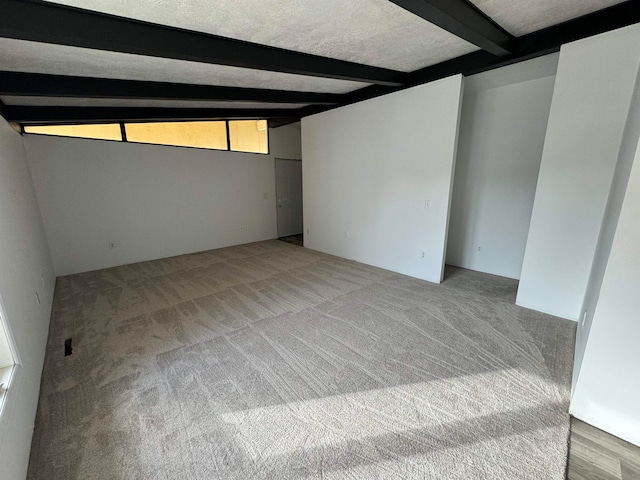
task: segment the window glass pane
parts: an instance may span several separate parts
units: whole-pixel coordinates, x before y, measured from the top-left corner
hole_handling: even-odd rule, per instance
[[[246,121],[229,121],[229,134],[231,146],[231,150],[245,152],[264,153],[268,153],[268,132],[266,120],[250,120]]]
[[[29,133],[50,135],[76,137],[95,139],[113,140],[122,141],[122,136],[119,124],[89,124],[87,125],[59,125],[37,126],[24,126],[25,133]]]
[[[127,141],[134,142],[179,146],[227,150],[226,122],[171,122],[169,123],[131,123],[125,125]]]

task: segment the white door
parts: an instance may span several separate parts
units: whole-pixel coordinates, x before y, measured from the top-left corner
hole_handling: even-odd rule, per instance
[[[298,160],[275,159],[276,177],[277,223],[278,237],[284,237],[303,233],[302,202],[302,162]]]

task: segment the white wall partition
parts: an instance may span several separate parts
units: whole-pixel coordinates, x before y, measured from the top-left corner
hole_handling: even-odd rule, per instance
[[[458,152],[456,163],[447,254],[447,264],[512,278],[519,278],[523,260],[554,84],[558,55],[554,54],[487,72],[466,78],[461,117]]]
[[[302,122],[302,139],[305,246],[311,248],[434,282],[440,282],[442,277],[462,89],[462,76],[455,76],[438,81],[306,118]]]
[[[587,290],[583,311],[586,312],[577,328],[576,348],[573,383],[574,388],[581,369],[581,364],[589,336],[605,272],[609,258],[631,170],[633,166],[640,135],[640,72],[636,84],[626,125],[624,132],[602,226]]]
[[[39,391],[55,283],[55,277],[24,150],[21,136],[0,118],[0,301],[4,308],[0,309],[6,316],[5,320],[17,354],[20,365],[16,367],[0,418],[0,477],[4,480],[23,480],[26,475]]]
[[[273,155],[254,154],[31,135],[25,135],[24,140],[57,276],[268,239],[276,237],[275,177]],[[271,151],[299,155],[299,130],[292,127],[283,127],[286,131],[271,132]]]
[[[579,377],[572,399],[571,413],[584,421],[640,446],[640,423],[638,367],[640,363],[640,324],[638,313],[640,309],[640,214],[640,144],[636,138],[636,149],[635,158],[607,264]]]
[[[300,160],[301,156],[301,126],[300,121],[292,124],[272,129],[269,130],[269,139],[270,155],[275,158],[290,159]]]
[[[580,317],[619,151],[640,60],[640,25],[625,28],[562,46],[539,175],[517,299],[519,305],[574,320]]]

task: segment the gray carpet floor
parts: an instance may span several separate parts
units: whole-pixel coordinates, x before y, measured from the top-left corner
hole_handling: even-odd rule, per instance
[[[58,278],[28,478],[32,480],[118,479],[564,479],[569,424],[568,407],[575,324],[514,306],[517,281],[448,267],[445,283],[436,285],[277,241],[268,241]],[[73,337],[73,354],[65,358],[63,344],[67,337]]]

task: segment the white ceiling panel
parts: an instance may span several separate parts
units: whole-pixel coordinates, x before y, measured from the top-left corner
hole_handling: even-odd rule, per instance
[[[0,38],[0,70],[136,80],[243,87],[331,93],[345,93],[368,85],[364,83],[306,76],[184,61],[56,45],[10,39]]]
[[[53,2],[150,22],[218,35],[318,55],[408,72],[474,51],[476,47],[386,0],[158,0],[135,1],[127,0],[56,0]]]
[[[167,100],[143,99],[78,98],[66,97],[15,96],[0,96],[0,100],[10,106],[52,106],[107,107],[151,107],[184,108],[206,108],[239,109],[291,109],[304,107],[309,104],[298,104],[251,102],[205,101]]]
[[[470,0],[481,10],[513,35],[520,36],[579,17],[586,14],[620,3],[625,0],[497,0]]]

